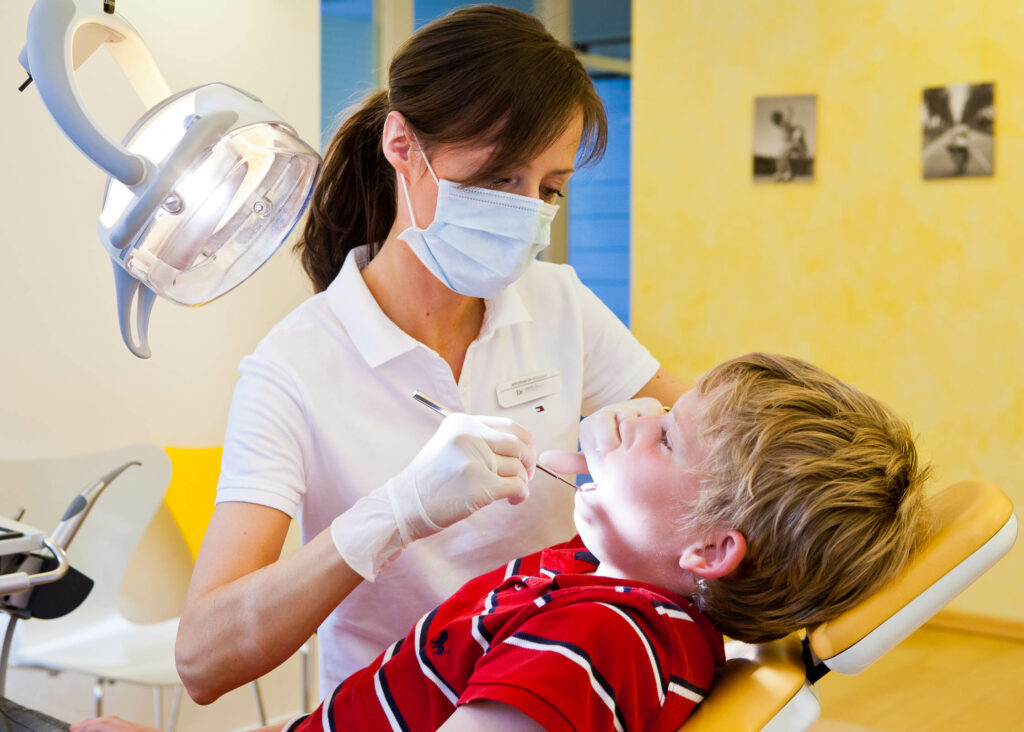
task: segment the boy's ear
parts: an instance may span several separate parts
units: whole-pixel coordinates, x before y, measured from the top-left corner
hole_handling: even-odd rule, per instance
[[[736,569],[746,554],[747,547],[745,538],[738,530],[724,530],[714,532],[704,541],[696,542],[684,548],[679,560],[680,567],[704,579],[715,579],[725,576]]]

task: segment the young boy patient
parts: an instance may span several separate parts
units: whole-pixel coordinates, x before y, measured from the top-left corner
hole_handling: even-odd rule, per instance
[[[514,561],[467,583],[366,668],[350,676],[314,713],[273,729],[296,730],[676,730],[708,692],[717,666],[724,662],[722,634],[749,642],[763,642],[836,617],[903,568],[920,541],[924,476],[908,426],[880,403],[807,363],[786,357],[751,353],[713,368],[667,412],[619,421],[619,444],[606,452],[592,442],[586,419],[580,429],[584,456],[548,452],[541,461],[566,472],[588,469],[594,480],[575,495],[575,522],[580,535],[572,541]],[[115,720],[99,720],[72,730],[141,729]]]

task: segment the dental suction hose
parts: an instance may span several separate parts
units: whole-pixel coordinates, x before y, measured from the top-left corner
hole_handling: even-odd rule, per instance
[[[35,552],[27,554],[16,571],[0,575],[0,608],[10,616],[0,645],[0,696],[4,696],[8,662],[14,630],[19,618],[28,617],[51,618],[59,617],[78,607],[92,588],[91,580],[70,567],[65,550],[98,497],[107,486],[130,466],[142,464],[137,461],[129,461],[115,468],[97,479],[80,492],[71,502],[51,536],[40,539],[41,544],[52,556],[57,565],[41,572],[45,559]],[[35,587],[55,583],[64,580],[57,591],[58,584],[32,593]]]
[[[65,551],[98,497],[107,486],[130,466],[142,464],[132,460],[110,471],[96,480],[80,492],[71,502],[51,536],[41,539],[41,543],[55,558],[58,566],[43,572],[36,571],[43,567],[44,558],[35,554],[29,554],[21,564],[18,571],[0,575],[0,598],[8,596],[3,604],[11,608],[26,608],[31,597],[27,593],[20,597],[12,597],[38,585],[48,584],[61,579],[68,573],[69,565]]]
[[[128,468],[134,465],[142,465],[136,461],[130,461],[114,469],[102,476],[79,493],[69,506],[58,525],[52,533],[51,538],[58,547],[66,548],[76,534],[78,529],[92,507],[96,499],[109,484]]]

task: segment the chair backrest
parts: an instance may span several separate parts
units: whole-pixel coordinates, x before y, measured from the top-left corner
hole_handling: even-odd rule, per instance
[[[185,541],[194,562],[197,556],[208,524],[212,516],[223,449],[219,447],[189,448],[167,447],[166,451],[172,463],[172,474],[165,501],[172,516]]]
[[[860,672],[912,633],[1007,553],[1017,538],[1017,520],[1010,500],[998,487],[983,481],[961,481],[930,497],[927,502],[933,521],[929,538],[915,559],[895,580],[843,615],[810,631],[808,637],[811,651],[830,669],[847,675]]]
[[[23,522],[48,532],[56,526],[70,503],[80,490],[117,466],[134,460],[142,464],[129,468],[109,484],[98,498],[67,549],[71,565],[91,578],[95,584],[88,598],[74,612],[55,620],[28,621],[21,629],[25,635],[42,633],[60,623],[64,632],[72,627],[84,627],[116,612],[119,591],[129,560],[163,500],[171,475],[170,459],[161,447],[141,444],[84,455],[46,459],[0,461],[0,514],[11,516],[19,507],[25,510]]]
[[[681,732],[727,729],[739,732],[774,729],[807,730],[817,716],[812,684],[824,669],[852,675],[864,669],[912,633],[1008,552],[1017,537],[1017,521],[1011,501],[997,486],[981,481],[962,481],[929,497],[927,503],[933,521],[929,537],[915,559],[899,576],[858,605],[832,621],[808,631],[806,643],[810,658],[801,659],[794,635],[762,646],[726,650],[730,660],[707,698],[681,728]],[[809,673],[807,665],[824,664]]]

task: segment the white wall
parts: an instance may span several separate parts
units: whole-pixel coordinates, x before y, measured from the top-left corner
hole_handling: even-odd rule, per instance
[[[122,345],[117,325],[111,264],[95,235],[105,176],[76,150],[52,122],[33,87],[18,94],[24,75],[17,61],[32,0],[2,0],[0,8],[0,224],[0,458],[33,457],[105,449],[140,440],[168,446],[220,444],[240,358],[251,350],[268,328],[312,292],[287,242],[272,261],[234,292],[203,308],[187,309],[165,301],[156,303],[150,325],[151,360],[136,359]],[[178,0],[173,3],[139,0],[118,0],[116,9],[140,31],[174,91],[218,80],[252,91],[297,128],[299,135],[316,147],[319,138],[320,58],[320,3],[316,0]],[[119,140],[144,111],[116,64],[103,49],[79,69],[79,86],[92,114],[112,137]],[[91,680],[65,675],[54,679],[38,672],[13,671],[8,681],[8,696],[72,721],[89,713]],[[241,689],[205,709],[187,703],[178,729],[201,732],[243,728],[255,720],[249,689]],[[271,718],[298,710],[298,669],[292,662],[270,675],[264,689]],[[119,684],[109,693],[106,711],[142,721],[150,721],[150,690]],[[159,556],[163,533],[156,531],[150,541],[152,555]]]

